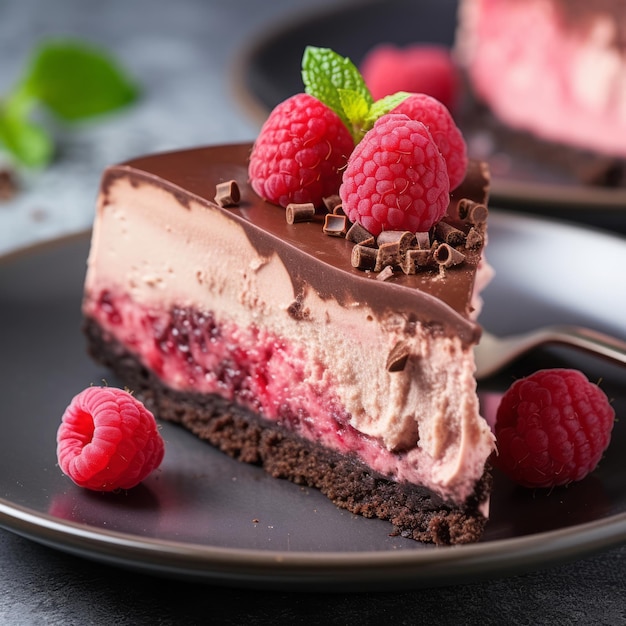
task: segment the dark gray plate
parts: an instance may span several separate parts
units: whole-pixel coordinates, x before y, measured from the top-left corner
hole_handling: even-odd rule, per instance
[[[528,570],[580,557],[626,540],[626,471],[622,451],[626,442],[626,370],[566,351],[538,351],[480,387],[487,412],[512,377],[542,366],[566,364],[582,368],[610,394],[621,420],[617,422],[611,446],[598,469],[583,482],[547,493],[517,489],[497,474],[490,523],[480,544],[439,549],[389,535],[389,524],[357,517],[337,509],[317,492],[267,477],[260,469],[235,462],[178,428],[164,423],[161,429],[167,445],[163,466],[136,489],[123,494],[99,494],[80,489],[62,475],[56,463],[55,435],[61,416],[72,396],[90,384],[118,383],[88,359],[80,329],[80,302],[88,243],[87,233],[26,250],[0,259],[0,421],[0,526],[44,544],[91,559],[168,576],[247,586],[308,590],[396,589],[458,582]],[[626,241],[603,234],[505,213],[492,212],[489,256],[499,273],[486,293],[485,324],[496,332],[516,331],[552,321],[582,322],[626,337],[626,289],[621,275],[626,263]],[[534,258],[523,261],[531,247]]]
[[[290,96],[303,90],[300,68],[303,51],[307,45],[329,47],[359,64],[369,50],[380,43],[393,43],[400,46],[418,42],[431,42],[448,46],[453,45],[456,22],[457,0],[371,0],[357,2],[318,14],[280,24],[272,31],[263,33],[242,52],[237,60],[234,76],[237,93],[261,122],[275,105]],[[626,205],[626,189],[597,187],[582,184],[570,174],[546,163],[540,164],[514,146],[506,146],[506,158],[499,149],[492,160],[492,200],[500,206],[524,205],[527,210],[549,212],[558,218],[574,219],[626,231],[624,212]]]

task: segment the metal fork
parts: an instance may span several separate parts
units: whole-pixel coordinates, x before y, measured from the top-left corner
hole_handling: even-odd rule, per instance
[[[567,345],[617,362],[626,365],[626,341],[584,327],[567,325],[555,325],[541,328],[524,334],[502,337],[497,337],[484,330],[479,344],[475,348],[476,372],[476,379],[485,378],[495,373],[528,351],[543,344],[558,344]]]

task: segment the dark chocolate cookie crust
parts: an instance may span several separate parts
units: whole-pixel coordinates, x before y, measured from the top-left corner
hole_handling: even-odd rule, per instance
[[[359,515],[390,521],[394,526],[394,534],[439,545],[471,543],[480,540],[486,520],[478,510],[478,504],[491,489],[491,477],[487,470],[477,486],[475,494],[464,509],[449,505],[427,490],[393,482],[373,472],[357,459],[345,456],[304,439],[271,422],[266,422],[251,412],[218,396],[181,392],[169,389],[120,344],[107,335],[93,319],[86,319],[84,326],[89,352],[94,359],[112,370],[128,388],[152,410],[157,418],[180,424],[202,439],[239,461],[258,465],[274,477],[287,479],[295,483],[318,489],[337,506]]]

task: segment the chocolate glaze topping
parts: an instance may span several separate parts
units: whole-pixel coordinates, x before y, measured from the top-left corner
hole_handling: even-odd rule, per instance
[[[406,317],[408,326],[418,321],[435,332],[458,334],[465,343],[477,342],[481,328],[470,319],[472,294],[477,266],[482,252],[482,243],[473,248],[464,248],[465,262],[446,268],[414,273],[395,272],[385,280],[376,280],[376,274],[352,267],[351,259],[354,244],[343,237],[329,236],[323,233],[324,215],[316,215],[313,220],[294,224],[287,223],[284,209],[261,199],[248,184],[247,165],[251,144],[232,145],[198,148],[141,157],[108,169],[103,177],[102,194],[118,177],[127,177],[134,186],[147,181],[172,193],[184,209],[193,200],[220,211],[242,227],[261,256],[278,254],[290,274],[297,304],[311,288],[323,299],[334,298],[343,306],[359,303],[367,304],[381,318],[397,312]],[[467,199],[482,205],[487,201],[489,178],[486,166],[478,162],[471,162],[465,182],[453,192],[446,220],[452,227],[467,233],[476,225],[458,215],[459,200]],[[236,181],[241,196],[237,207],[220,207],[214,200],[217,185],[226,181]]]

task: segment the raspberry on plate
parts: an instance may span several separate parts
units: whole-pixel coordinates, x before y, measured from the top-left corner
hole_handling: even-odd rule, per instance
[[[120,489],[130,489],[138,484],[160,465],[164,455],[164,444],[153,415],[146,407],[129,393],[118,388],[93,386],[82,391],[74,397],[64,413],[57,435],[57,457],[60,468],[79,486],[98,491],[112,491]]]
[[[426,126],[421,122],[409,119],[406,115],[389,113],[380,117],[356,147],[351,155],[344,173],[340,193],[344,211],[351,222],[357,222],[376,237],[384,230],[407,230],[413,232],[425,232],[445,215],[449,202],[449,180],[445,161]]]
[[[494,457],[494,465],[516,482],[527,487],[554,487],[580,480],[594,470],[609,444],[615,415],[607,397],[598,385],[591,383],[580,371],[569,369],[546,369],[514,382],[504,395],[497,411],[495,429],[498,452]]]
[[[464,180],[468,164],[467,146],[461,131],[458,127],[449,111],[442,102],[424,93],[416,93],[410,95],[390,112],[395,113],[403,113],[412,119],[420,121],[425,124],[446,161],[450,183],[450,190],[453,191]]]
[[[275,107],[262,127],[251,152],[249,163],[249,176],[251,185],[258,195],[266,200],[284,207],[291,203],[311,203],[321,207],[324,197],[336,194],[340,184],[342,171],[354,146],[354,141],[347,127],[335,112],[316,98],[308,94],[300,93],[289,98]]]

